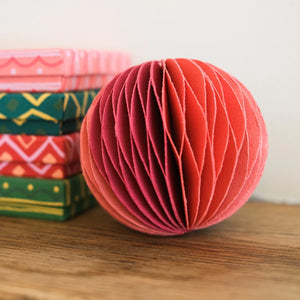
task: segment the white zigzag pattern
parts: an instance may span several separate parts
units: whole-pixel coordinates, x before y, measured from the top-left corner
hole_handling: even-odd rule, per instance
[[[5,162],[0,162],[0,171],[7,166],[9,162],[3,161]]]
[[[49,169],[53,165],[47,164],[41,166],[43,167],[39,167],[33,163],[28,163],[27,165],[34,171],[40,175],[44,175]],[[0,162],[0,171],[6,167],[9,163],[10,162]]]
[[[47,137],[46,141],[42,144],[40,148],[31,155],[29,156],[25,153],[20,148],[16,143],[9,138],[9,135],[4,134],[2,139],[0,141],[0,146],[1,146],[6,143],[20,156],[21,156],[24,161],[29,162],[33,162],[44,150],[48,145],[51,145],[52,147],[61,158],[64,158],[66,154],[56,145],[51,137]],[[72,139],[70,139],[72,138],[68,139],[72,145],[72,149],[74,147],[74,143]]]
[[[51,165],[50,164],[46,164],[41,168],[40,168],[36,165],[33,163],[29,163],[28,166],[37,173],[41,175],[45,174],[51,167]]]

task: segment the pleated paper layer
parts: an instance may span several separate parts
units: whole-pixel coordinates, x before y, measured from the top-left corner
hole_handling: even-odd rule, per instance
[[[210,226],[219,222],[232,215],[248,200],[262,175],[268,148],[266,128],[260,110],[248,90],[234,77],[214,66],[197,60],[181,59],[168,59],[164,61],[148,62],[129,69],[113,79],[104,90],[98,94],[84,120],[81,132],[81,158],[83,173],[92,192],[103,207],[120,222],[136,230],[150,234],[163,235],[175,235]]]

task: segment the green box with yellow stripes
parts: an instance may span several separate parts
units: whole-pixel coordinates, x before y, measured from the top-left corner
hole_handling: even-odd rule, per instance
[[[50,220],[65,220],[93,206],[96,202],[85,182],[82,173],[62,180],[16,177],[0,176],[0,215],[23,217],[47,219]]]
[[[99,90],[89,90],[85,91],[81,91],[61,93],[0,93],[0,133],[21,134],[46,135],[60,135],[80,130],[82,120],[96,95]]]

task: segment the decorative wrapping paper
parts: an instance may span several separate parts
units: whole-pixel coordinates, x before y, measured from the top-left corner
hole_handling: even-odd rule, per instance
[[[60,120],[56,122],[49,121],[43,120],[27,120],[23,123],[18,123],[18,119],[8,120],[10,119],[0,120],[0,133],[18,134],[39,135],[61,135],[76,132],[74,131],[79,131],[81,127],[82,119],[77,119],[62,121]]]
[[[130,59],[127,54],[119,52],[114,52],[90,50],[62,49],[33,49],[29,50],[4,50],[0,51],[0,91],[63,91],[99,88],[105,84],[116,74],[129,67]]]
[[[153,61],[133,67],[116,76],[96,97],[84,120],[80,137],[81,165],[88,185],[99,203],[114,217],[122,223],[138,231],[158,235],[175,235],[210,226],[222,221],[237,211],[248,199],[254,190],[263,172],[268,150],[268,141],[265,123],[258,106],[249,91],[234,77],[213,65],[196,60],[186,59],[169,59],[161,61]]]
[[[27,120],[42,120],[56,122],[60,120],[65,120],[78,119],[84,117],[98,90],[86,90],[88,91],[59,93],[0,93],[0,119],[17,119],[16,123],[23,123]]]
[[[49,164],[37,163],[5,162],[0,162],[0,175],[20,177],[46,178],[59,179],[63,179],[81,172],[80,160],[71,163],[63,164]]]
[[[56,93],[0,93],[0,133],[24,134],[45,135],[60,135],[80,130],[81,122],[93,100],[97,92],[96,90],[90,90],[88,91],[78,92]]]
[[[46,136],[26,135],[22,135],[0,134],[0,162],[20,162],[50,164],[68,164],[72,162],[79,161],[79,132],[75,132],[75,133],[58,136]]]
[[[79,174],[68,178],[59,180],[53,179],[44,179],[34,178],[18,177],[0,176],[0,202],[19,204],[37,205],[51,207],[69,207],[75,200],[75,202],[87,197],[90,193],[89,189],[88,189],[82,174]]]
[[[79,199],[78,201],[73,202],[70,206],[66,207],[51,207],[38,205],[18,204],[4,201],[0,201],[0,215],[16,217],[33,218],[48,220],[59,221],[63,221],[68,219],[76,215],[81,213],[95,205],[97,202],[92,195],[88,195],[87,197]]]
[[[80,174],[63,180],[28,178],[9,177],[7,176],[0,176],[0,215],[14,216],[36,218],[52,220],[65,220],[87,209],[95,204],[96,202],[88,189],[82,174]]]

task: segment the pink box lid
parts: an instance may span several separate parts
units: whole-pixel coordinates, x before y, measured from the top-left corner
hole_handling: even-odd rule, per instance
[[[92,50],[74,49],[36,49],[0,50],[0,77],[4,77],[51,76],[72,76],[102,74],[115,74],[121,72],[129,66],[130,62],[130,58],[127,53],[119,52]]]

